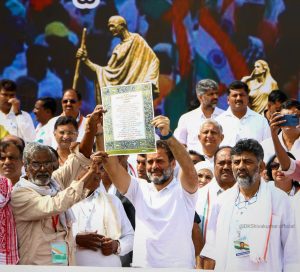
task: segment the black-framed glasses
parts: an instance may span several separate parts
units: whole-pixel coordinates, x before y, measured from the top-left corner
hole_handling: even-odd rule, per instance
[[[35,162],[31,162],[30,164],[32,168],[33,169],[37,171],[38,170],[43,166],[46,168],[49,168],[53,166],[53,162],[52,161],[44,162],[39,162],[33,161]]]
[[[77,100],[73,99],[66,99],[62,100],[62,102],[63,104],[67,104],[68,102],[72,104],[78,103],[77,102]]]
[[[270,164],[270,168],[273,170],[278,170],[280,166],[280,164],[276,162],[271,162]]]

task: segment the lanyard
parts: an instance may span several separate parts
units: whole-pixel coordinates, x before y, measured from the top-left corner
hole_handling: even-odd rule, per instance
[[[55,231],[56,233],[57,231],[57,227],[59,216],[60,215],[55,215],[57,216],[52,216],[52,225]]]

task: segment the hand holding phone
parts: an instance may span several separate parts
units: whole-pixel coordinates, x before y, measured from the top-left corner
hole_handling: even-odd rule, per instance
[[[299,118],[297,114],[285,114],[287,115],[283,115],[282,120],[286,120],[287,121],[283,123],[279,126],[291,126],[295,127],[299,125]]]

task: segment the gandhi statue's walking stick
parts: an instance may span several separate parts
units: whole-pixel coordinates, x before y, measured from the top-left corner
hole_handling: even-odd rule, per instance
[[[73,81],[73,83],[72,88],[76,90],[78,78],[79,78],[79,71],[81,60],[82,59],[77,59],[75,70]],[[82,34],[81,43],[80,48],[83,49],[85,45],[86,38],[86,34],[87,30],[88,29],[84,28]]]

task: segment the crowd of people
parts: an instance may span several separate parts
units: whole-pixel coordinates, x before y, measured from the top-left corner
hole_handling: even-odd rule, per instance
[[[218,84],[210,79],[203,79],[196,84],[196,92],[200,103],[199,107],[182,115],[173,134],[170,127],[170,118],[160,115],[153,118],[151,125],[159,130],[156,153],[125,156],[109,156],[104,150],[103,117],[106,111],[100,104],[86,117],[80,111],[82,99],[80,93],[73,89],[66,89],[61,100],[62,114],[56,115],[57,104],[53,98],[44,97],[37,100],[33,111],[39,123],[34,129],[33,121],[27,112],[22,110],[17,91],[17,84],[8,78],[0,81],[0,221],[0,264],[67,265],[114,267],[128,266],[137,267],[173,267],[230,270],[298,271],[300,267],[300,216],[296,211],[300,201],[300,128],[299,124],[285,126],[286,115],[295,115],[299,121],[300,101],[289,99],[280,89],[269,92],[267,105],[258,113],[251,109],[250,89],[244,81],[234,81],[228,87],[228,109],[224,111],[216,107],[218,100]]]

